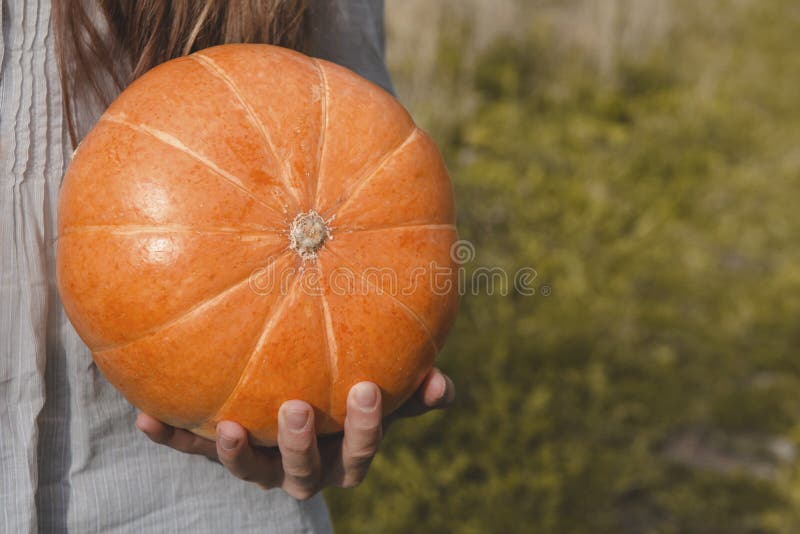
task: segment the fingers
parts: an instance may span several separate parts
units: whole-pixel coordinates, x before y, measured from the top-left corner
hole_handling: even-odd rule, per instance
[[[137,415],[136,424],[137,428],[153,441],[160,444],[164,444],[171,438],[174,433],[174,427],[167,425],[143,412],[142,412]]]
[[[369,382],[361,382],[352,387],[349,393],[347,403],[347,413],[344,425],[344,437],[342,445],[342,470],[340,483],[341,487],[354,487],[363,481],[382,438],[382,414],[380,389],[374,384]]]
[[[433,368],[419,390],[418,398],[421,398],[423,406],[429,410],[444,408],[452,403],[455,398],[455,386],[452,380],[438,369]]]
[[[282,486],[285,491],[297,499],[304,500],[308,499],[317,493],[321,487],[321,467],[320,456],[314,424],[314,414],[311,406],[304,402],[295,400],[285,402],[279,410],[278,421],[279,428],[277,441],[281,456],[284,476]]]
[[[274,449],[254,448],[250,445],[247,431],[235,422],[225,421],[218,423],[216,444],[187,431],[169,426],[145,414],[140,414],[135,424],[153,441],[190,454],[202,454],[223,464],[232,474],[244,480],[254,482],[265,488],[282,487],[287,493],[300,500],[309,499],[322,488],[323,481],[321,461],[314,423],[314,412],[310,405],[301,401],[287,401],[280,408],[278,420],[278,452]],[[363,481],[382,438],[383,431],[391,419],[416,415],[451,404],[456,396],[453,381],[437,369],[432,369],[410,400],[387,420],[382,421],[382,403],[379,387],[369,382],[362,382],[352,387],[348,395],[344,434],[340,447],[326,449],[330,453],[342,452],[325,470],[325,483],[335,482],[342,487],[353,487]]]
[[[449,377],[443,374],[440,370],[433,368],[428,374],[412,397],[401,407],[388,418],[393,421],[399,418],[413,417],[435,409],[447,408],[455,399],[455,385]]]
[[[213,460],[217,460],[217,454],[214,442],[196,435],[188,431],[170,426],[144,413],[140,413],[137,417],[136,426],[150,439],[156,443],[168,446],[181,452],[190,454],[203,455]]]
[[[267,489],[279,486],[282,476],[280,461],[276,454],[271,454],[268,449],[256,449],[250,445],[247,431],[240,425],[231,421],[222,421],[217,424],[216,453],[221,463],[235,476],[243,480],[256,483]]]

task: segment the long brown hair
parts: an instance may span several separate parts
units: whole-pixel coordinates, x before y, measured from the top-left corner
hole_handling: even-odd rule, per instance
[[[218,44],[244,42],[269,43],[304,51],[310,48],[310,10],[307,0],[53,0],[53,19],[65,117],[73,147],[85,132],[78,132],[78,112],[97,113],[106,107],[114,97],[132,81],[151,68],[167,60]]]

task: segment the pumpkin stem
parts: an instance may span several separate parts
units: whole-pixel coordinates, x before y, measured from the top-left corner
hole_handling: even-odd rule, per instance
[[[330,238],[330,231],[324,219],[313,209],[306,213],[300,213],[295,217],[290,226],[290,248],[298,253],[304,261],[315,259],[317,251],[321,248],[327,238]]]

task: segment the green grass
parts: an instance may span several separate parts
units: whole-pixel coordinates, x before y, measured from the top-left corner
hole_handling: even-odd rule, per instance
[[[396,425],[388,436],[366,482],[354,491],[331,490],[326,494],[339,532],[743,533],[800,531],[800,470],[794,451],[800,439],[800,58],[800,5],[791,0],[674,2],[674,21],[666,37],[646,50],[619,51],[611,68],[600,66],[589,49],[554,44],[553,28],[533,18],[523,36],[498,36],[474,58],[458,43],[472,35],[468,24],[455,24],[438,37],[432,100],[448,89],[456,100],[452,116],[426,107],[418,93],[412,111],[441,144],[456,186],[461,238],[474,242],[478,256],[466,269],[496,265],[512,271],[527,266],[537,270],[537,284],[551,286],[551,296],[465,295],[458,323],[438,362],[458,385],[458,401],[451,410]]]

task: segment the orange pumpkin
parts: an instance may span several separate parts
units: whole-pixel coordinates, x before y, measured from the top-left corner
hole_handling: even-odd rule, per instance
[[[456,238],[452,187],[440,154],[429,137],[417,128],[405,110],[385,91],[340,66],[269,45],[224,45],[164,63],[138,79],[119,96],[80,145],[66,175],[59,198],[58,284],[65,310],[106,378],[135,406],[168,423],[211,438],[219,420],[234,420],[248,429],[257,444],[275,444],[278,406],[288,399],[303,399],[314,407],[319,434],[341,431],[350,386],[370,379],[382,389],[385,413],[395,410],[418,387],[443,343],[457,310],[456,268],[449,252]]]

